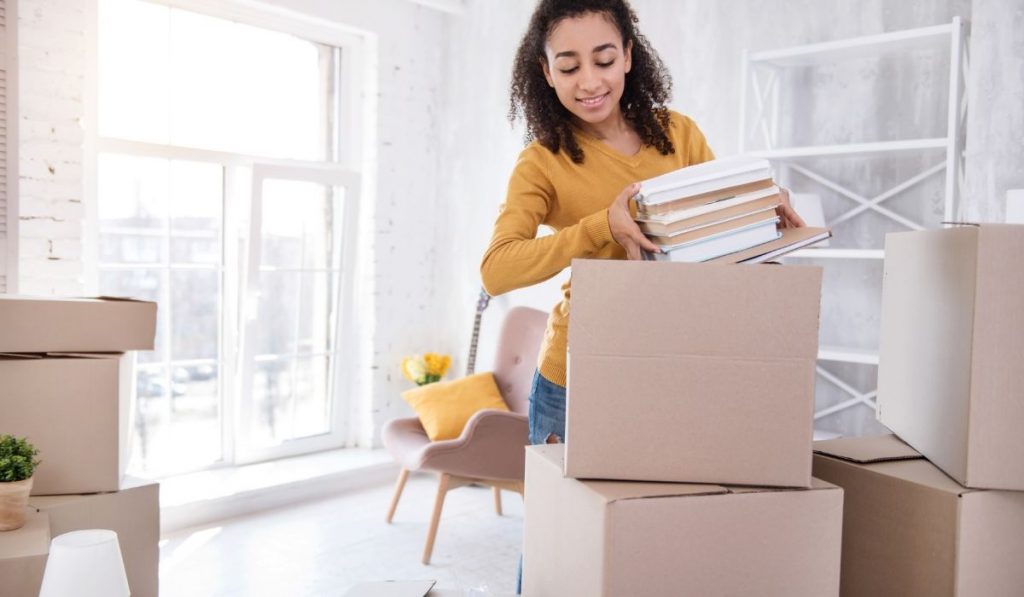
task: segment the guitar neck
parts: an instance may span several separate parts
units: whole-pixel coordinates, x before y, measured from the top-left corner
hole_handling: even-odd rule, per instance
[[[482,315],[482,311],[478,310],[475,316],[469,354],[467,361],[466,375],[468,376],[473,374],[475,370],[475,364],[478,340]]]

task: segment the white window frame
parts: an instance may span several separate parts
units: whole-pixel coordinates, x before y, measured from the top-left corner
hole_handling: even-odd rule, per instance
[[[237,374],[244,361],[244,323],[247,269],[252,262],[237,250],[249,231],[239,230],[237,224],[249,221],[252,205],[233,205],[240,174],[246,169],[268,175],[288,173],[341,182],[345,192],[343,280],[337,308],[339,325],[345,330],[354,320],[355,271],[359,260],[358,247],[359,197],[366,201],[376,189],[367,173],[376,169],[375,135],[377,35],[322,18],[251,0],[143,0],[279,32],[341,49],[339,106],[335,115],[337,129],[343,131],[334,149],[336,162],[326,162],[278,159],[99,136],[95,126],[87,127],[84,138],[85,156],[85,279],[87,293],[98,294],[99,281],[98,252],[99,235],[97,179],[97,156],[102,153],[116,153],[142,157],[218,163],[225,167],[223,224],[224,256],[222,286],[222,321],[219,371],[221,387],[222,460],[205,468],[219,468],[358,443],[361,429],[351,417],[358,416],[360,405],[357,356],[351,343],[341,343],[334,375],[346,383],[334,383],[333,431],[328,441],[292,442],[267,450],[238,450],[241,384],[252,382]],[[98,0],[88,0],[88,48],[84,107],[89,123],[98,122],[98,73],[97,32]],[[336,332],[336,342],[343,338],[341,330]]]
[[[313,183],[345,189],[340,205],[342,222],[339,267],[338,301],[334,306],[334,327],[330,352],[332,359],[329,388],[332,405],[329,430],[326,434],[291,439],[272,447],[257,447],[236,441],[235,464],[242,464],[339,447],[350,443],[348,422],[353,408],[345,400],[345,396],[356,396],[358,391],[355,381],[353,342],[345,340],[355,336],[349,332],[354,328],[354,299],[358,228],[360,176],[341,167],[258,163],[253,166],[250,208],[247,264],[244,283],[245,295],[242,303],[241,376],[235,412],[237,426],[249,418],[255,378],[256,338],[255,329],[259,324],[260,268],[262,261],[261,246],[263,183],[268,180],[286,180]],[[241,440],[247,436],[241,433],[235,437]]]

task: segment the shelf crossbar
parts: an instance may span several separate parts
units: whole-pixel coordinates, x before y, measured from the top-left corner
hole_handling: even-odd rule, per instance
[[[845,393],[851,396],[851,398],[831,406],[815,412],[814,419],[817,420],[830,415],[856,406],[862,404],[873,409],[877,409],[877,404],[875,400],[877,393],[877,389],[869,392],[860,392],[836,376],[820,366],[816,366],[816,371],[822,378],[831,383]]]
[[[804,45],[795,47],[757,52],[750,55],[750,62],[774,66],[791,66],[813,64],[823,60],[831,60],[860,57],[864,55],[875,55],[880,50],[889,50],[928,46],[949,37],[953,31],[953,23],[928,27],[864,36],[841,40]]]
[[[800,146],[783,148],[756,150],[750,151],[751,155],[768,159],[781,159],[844,156],[864,154],[877,154],[891,152],[905,152],[935,149],[945,149],[950,141],[945,136],[935,138],[905,139],[886,141],[845,143],[826,145]]]
[[[871,199],[871,200],[847,211],[834,219],[831,223],[833,226],[850,219],[865,211],[873,208],[883,202],[903,192],[945,169],[947,165],[945,160],[904,181]]]
[[[799,164],[787,164],[790,168],[857,203],[866,209],[870,209],[912,230],[923,230],[924,226],[877,204],[873,204],[871,200]]]

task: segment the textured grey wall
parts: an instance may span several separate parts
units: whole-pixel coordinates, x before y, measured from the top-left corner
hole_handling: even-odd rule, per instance
[[[974,0],[972,9],[971,70],[968,78],[970,108],[967,136],[967,176],[963,218],[976,221],[1003,221],[1005,213],[1006,190],[1024,188],[1024,0]]]
[[[676,85],[672,107],[695,118],[719,156],[733,155],[738,149],[740,66],[743,49],[757,51],[948,23],[955,16],[971,19],[972,3],[968,0],[897,2],[878,0],[733,0],[718,2],[687,0],[633,0],[642,28],[671,70]],[[439,233],[439,255],[445,268],[441,284],[452,310],[444,315],[445,329],[455,329],[456,355],[465,355],[477,282],[477,268],[521,141],[505,120],[509,71],[515,48],[534,3],[473,0],[462,17],[449,19],[441,182],[451,216]],[[939,47],[793,71],[784,79],[780,141],[787,144],[855,142],[945,136],[948,82],[948,50]],[[975,0],[978,21],[972,40],[971,107],[968,172],[982,169],[984,185],[1022,187],[1020,162],[1024,103],[1024,22],[1019,1]],[[882,263],[877,260],[818,261],[825,266],[821,343],[873,349],[878,345]],[[870,198],[943,159],[941,150],[884,158],[867,156],[810,160],[804,164]],[[894,212],[936,227],[942,219],[943,175],[939,173],[885,204]],[[516,303],[547,309],[558,300],[557,282],[495,298],[493,311],[486,313],[479,369],[488,367],[495,330],[503,310]],[[877,214],[867,213],[837,227],[833,247],[882,247],[884,233],[906,229]],[[820,420],[817,427],[848,434],[881,432],[871,410],[860,407]],[[835,216],[854,204],[798,174],[780,174],[792,189],[823,196],[827,216]],[[824,363],[825,367],[862,392],[875,388],[874,366]],[[994,215],[1004,199],[992,192],[969,194],[963,209]],[[849,397],[834,386],[819,379],[819,408]],[[978,137],[992,141],[978,146]]]

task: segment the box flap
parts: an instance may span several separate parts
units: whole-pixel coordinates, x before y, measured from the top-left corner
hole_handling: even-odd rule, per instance
[[[622,481],[588,480],[580,480],[589,490],[598,495],[606,502],[613,502],[618,500],[717,494],[729,493],[728,489],[718,485],[702,484]],[[564,470],[565,452],[565,444],[545,444],[528,447],[528,449],[539,455],[544,463],[557,469],[560,474]]]
[[[58,297],[17,294],[9,294],[0,296],[0,300],[28,301],[56,303],[69,302],[110,302],[114,301],[123,302],[148,303],[153,302],[129,297],[108,296],[82,297]]]
[[[725,265],[649,261],[581,260],[572,261],[571,317],[569,323],[569,352],[572,356],[593,355],[640,356],[661,355],[697,355],[715,357],[782,360],[787,359],[817,359],[822,268],[813,266],[738,267]],[[642,319],[647,325],[636,325]]]
[[[783,491],[800,491],[823,490],[832,490],[839,489],[839,487],[831,483],[812,477],[810,488],[763,487],[763,486],[758,487],[752,486],[739,486],[727,485],[726,487],[730,493],[738,494],[761,493]]]
[[[813,442],[813,449],[815,453],[861,464],[867,464],[879,462],[918,459],[924,457],[893,434],[870,437],[843,438]]]
[[[816,457],[826,457],[844,462],[849,466],[861,468],[875,474],[883,475],[940,491],[949,494],[960,496],[973,491],[964,487],[893,435],[870,437],[855,437],[814,442],[814,450]]]

